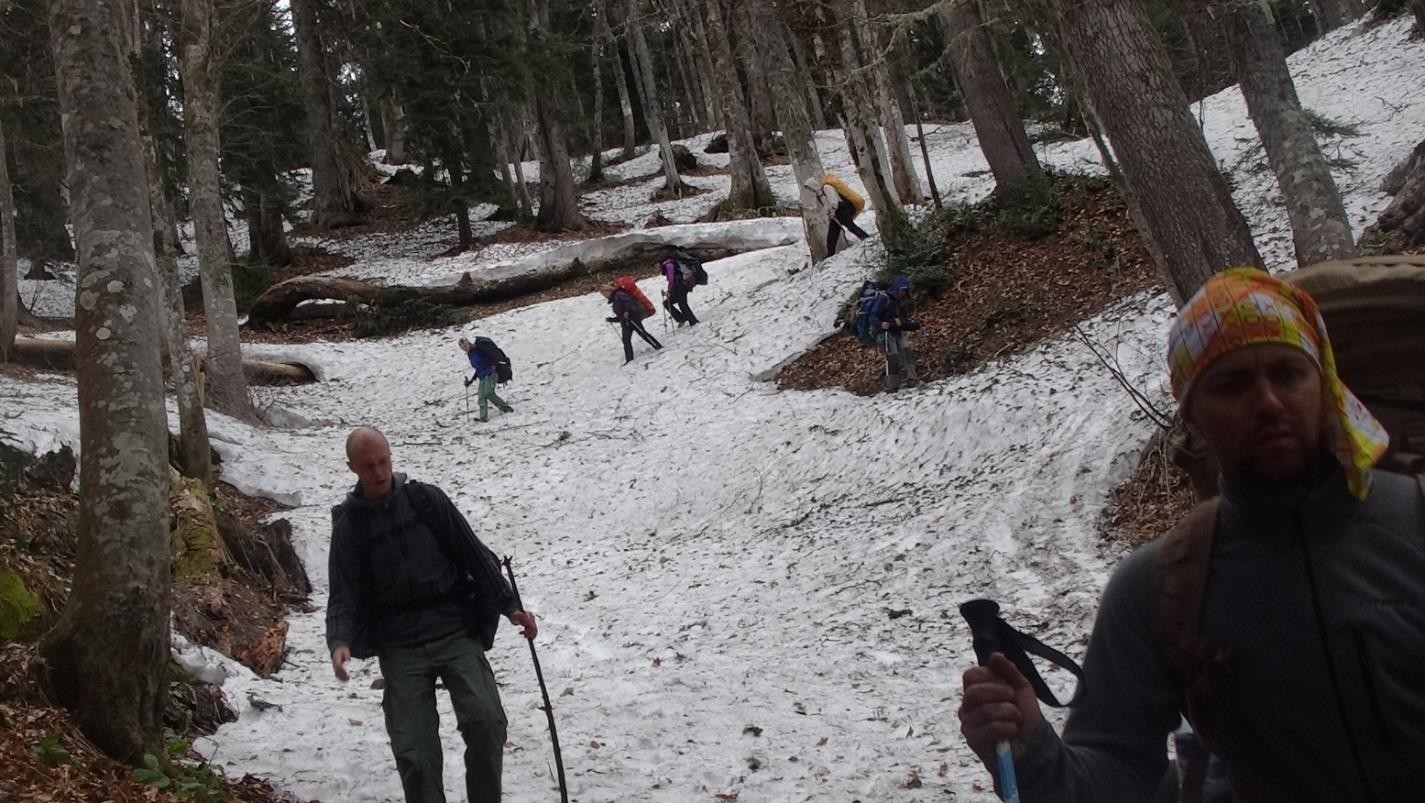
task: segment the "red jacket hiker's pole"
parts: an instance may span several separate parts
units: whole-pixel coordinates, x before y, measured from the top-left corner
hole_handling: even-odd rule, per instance
[[[543,699],[543,707],[546,714],[551,737],[562,803],[568,803],[568,793],[564,766],[562,760],[562,754],[557,735],[557,731],[552,704],[543,676],[541,667],[533,640],[531,638],[528,642],[538,682]],[[509,577],[512,591],[516,599],[516,604],[523,610],[516,580],[513,571],[510,557],[506,555],[503,565]]]

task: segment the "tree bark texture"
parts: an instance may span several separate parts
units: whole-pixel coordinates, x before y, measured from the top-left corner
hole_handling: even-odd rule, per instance
[[[721,0],[705,0],[706,24],[715,66],[720,102],[724,116],[729,147],[731,182],[730,195],[717,206],[717,215],[724,218],[738,212],[768,209],[776,206],[776,201],[754,146],[749,116],[742,99],[737,77],[736,63],[729,38],[725,11]]]
[[[815,141],[815,134],[801,90],[802,85],[789,49],[785,28],[767,3],[750,4],[751,28],[767,69],[767,79],[773,93],[782,100],[777,109],[777,121],[781,129],[800,193],[802,184],[809,179],[819,179],[825,172]],[[826,259],[826,240],[828,221],[819,208],[799,203],[813,265]]]
[[[633,66],[643,88],[642,103],[646,126],[658,145],[666,183],[660,195],[671,198],[681,197],[687,189],[678,172],[668,131],[661,116],[651,53],[640,22],[646,9],[643,0],[632,0],[627,17],[628,38],[631,44]]]
[[[1317,21],[1319,34],[1323,34],[1348,24],[1359,16],[1359,10],[1348,0],[1307,0],[1307,4]]]
[[[1347,258],[1356,252],[1348,216],[1328,164],[1315,137],[1312,125],[1300,104],[1276,28],[1255,0],[1223,0],[1219,11],[1224,12],[1232,58],[1246,103],[1282,192],[1292,229],[1298,265],[1302,267],[1322,261]]]
[[[1425,160],[1420,160],[1406,177],[1402,186],[1390,204],[1381,214],[1376,223],[1365,231],[1361,239],[1362,244],[1376,253],[1397,253],[1408,250],[1425,249]],[[1425,147],[1423,141],[1416,152]]]
[[[6,156],[7,151],[3,120],[0,118],[0,363],[9,361],[18,328],[19,299],[18,294],[18,252],[16,240],[15,205]]]
[[[541,95],[536,97],[535,104],[539,125],[541,164],[540,187],[540,202],[535,224],[539,230],[552,232],[582,229],[588,225],[579,208],[579,197],[568,153],[563,124],[551,100]]]
[[[943,14],[956,81],[969,114],[980,146],[1001,192],[1008,192],[1039,175],[1041,171],[1011,93],[1001,74],[980,10],[977,0],[961,0],[947,7]]]
[[[217,94],[220,65],[215,62],[211,39],[214,0],[183,0],[180,39],[180,60],[184,89],[184,120],[191,213],[198,253],[206,323],[209,376],[207,404],[217,411],[254,423],[258,419],[240,369],[241,351],[232,278],[231,246],[227,236],[225,213],[222,205],[218,126],[219,100]]]
[[[317,228],[326,229],[349,225],[357,221],[351,175],[341,152],[340,131],[329,85],[330,75],[318,17],[318,5],[322,0],[291,0],[291,11],[296,37],[300,83],[306,108],[308,140],[312,156],[313,206],[312,224]]]
[[[832,9],[836,39],[827,52],[827,75],[836,77],[835,84],[839,86],[844,123],[853,151],[853,158],[870,204],[876,213],[879,232],[886,245],[893,244],[899,236],[907,220],[892,181],[890,168],[867,89],[861,79],[862,65],[849,20],[844,13]]]
[[[753,146],[758,156],[764,158],[772,154],[773,129],[777,126],[767,78],[767,69],[752,27],[752,3],[733,3],[728,12],[729,33],[734,37],[736,59],[742,70]]]
[[[80,456],[78,541],[70,595],[59,621],[40,643],[50,691],[94,744],[121,761],[139,765],[145,753],[162,751],[163,676],[170,657],[169,620],[171,606],[167,487],[167,449],[158,332],[160,290],[155,265],[136,103],[118,5],[114,0],[54,0],[49,15],[78,260],[76,299]]]
[[[1084,98],[1106,134],[1121,167],[1136,220],[1167,288],[1181,304],[1211,275],[1228,267],[1263,265],[1248,228],[1188,106],[1186,98],[1140,4],[1130,0],[1051,0],[1061,50],[1087,92]]]
[[[633,158],[636,152],[636,127],[630,94],[628,71],[616,47],[614,51],[615,59],[614,70],[617,90],[623,122],[623,156],[625,160]]]
[[[534,215],[533,202],[523,169],[523,162],[520,147],[516,144],[515,133],[523,130],[523,126],[518,121],[517,117],[513,114],[504,123],[505,134],[501,138],[507,155],[507,159],[511,164],[514,171],[515,181],[515,189],[522,217],[526,219],[532,219]]]
[[[407,160],[406,144],[408,127],[405,110],[394,92],[390,91],[379,103],[380,113],[385,141],[386,154],[384,160],[386,164],[405,164]]]
[[[242,193],[244,218],[248,226],[249,238],[249,262],[271,268],[283,268],[291,263],[291,250],[286,234],[280,201],[269,192],[262,189],[244,187]]]
[[[589,134],[591,155],[589,172],[587,180],[591,183],[601,182],[604,178],[603,159],[604,140],[603,133],[604,100],[603,93],[603,69],[605,40],[601,31],[596,31],[592,40],[593,91],[593,109]]]
[[[1410,6],[1413,15],[1416,21],[1415,27],[1413,31],[1414,36],[1418,38],[1425,38],[1425,0],[1412,0]]]
[[[148,92],[140,92],[137,112],[151,222],[155,262],[163,297],[160,307],[161,335],[160,342],[173,384],[179,413],[178,456],[179,468],[184,475],[201,480],[206,487],[212,487],[211,451],[195,357],[188,345],[180,276],[177,259],[181,252],[177,236],[176,218],[165,189],[151,104],[143,101]],[[140,24],[134,24],[131,64],[135,64],[144,30]],[[135,87],[143,87],[141,70],[134,71]]]
[[[872,91],[883,132],[892,173],[893,183],[902,204],[918,204],[924,199],[924,195],[911,153],[903,114],[898,104],[890,76],[890,68],[879,33],[871,23],[867,14],[865,0],[855,0],[853,10],[862,47],[866,55],[867,85]]]

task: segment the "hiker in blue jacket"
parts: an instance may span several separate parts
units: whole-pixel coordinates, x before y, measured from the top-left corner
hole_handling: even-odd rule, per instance
[[[474,382],[478,381],[478,408],[479,420],[483,422],[488,421],[488,406],[492,401],[498,409],[505,413],[513,412],[513,408],[496,394],[497,375],[495,362],[477,348],[473,347],[469,340],[462,338],[457,343],[465,353],[475,374],[463,382],[467,388]]]
[[[908,387],[918,384],[919,379],[915,366],[915,355],[906,333],[919,329],[919,325],[910,319],[910,282],[906,276],[896,276],[887,289],[877,295],[870,305],[869,320],[870,330],[886,360],[885,390],[892,393],[904,384]]]

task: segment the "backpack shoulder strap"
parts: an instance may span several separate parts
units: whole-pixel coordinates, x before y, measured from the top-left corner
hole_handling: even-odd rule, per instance
[[[1219,508],[1219,499],[1212,499],[1199,504],[1163,537],[1153,561],[1152,582],[1151,636],[1160,647],[1176,680],[1184,688],[1189,688],[1196,671],[1195,660],[1199,650],[1199,633]]]

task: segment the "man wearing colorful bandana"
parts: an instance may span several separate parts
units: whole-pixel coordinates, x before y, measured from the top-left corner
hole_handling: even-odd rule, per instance
[[[1192,645],[1211,645],[1213,664],[1199,664],[1198,682],[1186,689],[1174,672],[1172,633],[1156,617],[1163,571],[1158,552],[1178,531],[1136,550],[1119,565],[1106,588],[1084,662],[1086,698],[1069,716],[1062,737],[1043,718],[1029,683],[1004,655],[966,672],[959,716],[966,741],[993,773],[997,741],[1010,741],[1024,801],[1149,801],[1166,771],[1166,736],[1179,726],[1181,711],[1211,732],[1210,746],[1225,761],[1237,801],[1409,801],[1425,795],[1425,546],[1425,496],[1416,480],[1372,469],[1388,445],[1384,430],[1338,378],[1332,346],[1312,298],[1257,269],[1233,269],[1213,277],[1181,310],[1168,340],[1172,388],[1188,430],[1211,445],[1222,466],[1221,499],[1205,521],[1212,532]]]

